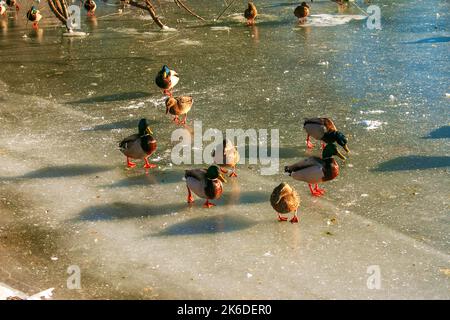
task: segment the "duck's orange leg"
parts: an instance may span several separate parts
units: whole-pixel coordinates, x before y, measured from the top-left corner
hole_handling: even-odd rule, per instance
[[[319,197],[323,195],[324,191],[323,189],[319,189],[317,184],[316,183],[314,188],[313,189],[312,184],[309,184],[309,188],[312,195],[312,196]]]
[[[147,156],[146,158],[144,158],[145,163],[144,168],[148,169],[153,168],[157,167],[155,166],[157,165],[149,163],[148,158]]]
[[[173,117],[173,123],[174,121],[177,125],[178,124],[180,123],[179,119],[177,115],[175,115],[174,119]]]
[[[236,172],[236,167],[234,166],[232,170],[232,173],[228,176],[231,177],[237,177],[238,176]]]
[[[189,188],[188,186],[187,188],[188,192],[187,203],[192,203],[194,202],[194,198],[193,197],[190,189]]]
[[[180,122],[178,123],[182,124],[186,124],[187,114],[185,114],[184,119]]]
[[[131,161],[129,157],[127,157],[127,166],[128,168],[132,168],[136,166],[136,164],[132,162]]]
[[[210,208],[214,206],[217,206],[213,203],[209,202],[208,198],[205,203],[203,205],[204,208]]]
[[[292,223],[298,223],[299,221],[297,215],[297,211],[295,211],[293,218],[289,221]]]
[[[32,28],[35,30],[38,30],[39,27],[37,22],[35,22],[32,24]]]
[[[281,222],[287,221],[287,217],[283,217],[279,214],[281,213],[277,213],[278,217],[278,221]]]

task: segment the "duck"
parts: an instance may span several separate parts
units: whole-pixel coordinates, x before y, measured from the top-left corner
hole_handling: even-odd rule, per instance
[[[298,193],[288,183],[283,182],[274,189],[270,197],[270,202],[272,206],[277,213],[278,217],[278,222],[287,221],[287,217],[280,216],[283,214],[294,212],[294,216],[289,220],[292,223],[298,223],[298,219],[297,214],[300,203],[300,199]]]
[[[255,24],[255,20],[258,14],[257,9],[254,3],[252,2],[248,2],[248,7],[244,12],[244,16],[247,20],[247,25],[250,26]]]
[[[179,124],[186,124],[187,114],[190,110],[191,109],[193,104],[193,100],[192,96],[182,96],[174,97],[170,96],[166,99],[165,103],[166,107],[166,114],[170,113],[170,114],[175,116],[173,120],[175,122]],[[181,122],[178,117],[178,116],[183,115],[184,113],[184,118]]]
[[[7,0],[5,1],[7,6],[10,7],[15,7],[16,11],[19,11],[20,9],[20,7],[16,0]]]
[[[42,19],[42,16],[40,12],[36,7],[32,6],[29,11],[28,11],[26,16],[29,21],[33,22],[33,26],[32,24],[33,29],[37,30],[39,21]]]
[[[310,15],[310,7],[306,2],[302,2],[301,5],[296,7],[294,11],[294,15],[298,18],[300,23],[304,23],[306,21],[306,17]]]
[[[290,175],[293,179],[301,181],[307,182],[312,196],[321,197],[325,192],[325,190],[319,188],[318,183],[329,181],[335,179],[339,174],[339,164],[334,160],[333,156],[336,155],[343,160],[347,158],[338,151],[337,146],[333,143],[328,143],[323,150],[322,154],[322,158],[316,157],[309,157],[289,166],[285,166],[284,171]]]
[[[207,199],[203,205],[204,208],[210,208],[216,205],[209,200],[219,199],[223,193],[223,187],[222,183],[226,181],[220,169],[217,165],[212,165],[206,169],[197,169],[185,170],[185,176],[188,193],[187,201],[189,204],[194,202],[194,199],[192,195],[192,192],[196,194],[199,198]]]
[[[338,131],[332,120],[328,118],[308,118],[310,119],[305,119],[303,127],[307,134],[306,144],[308,149],[311,149],[315,146],[311,143],[310,139],[311,135],[314,139],[323,141],[322,144],[322,149],[324,146],[324,142],[325,144],[337,142],[347,153],[351,152],[347,144],[348,140],[342,132]]]
[[[88,11],[87,14],[89,16],[93,16],[95,15],[95,11],[97,7],[97,6],[94,0],[86,0],[84,3],[84,8]]]
[[[148,158],[150,156],[154,153],[157,147],[157,143],[153,136],[152,137],[153,133],[149,126],[148,120],[144,118],[139,121],[138,126],[138,133],[129,136],[124,139],[120,142],[119,147],[120,151],[127,157],[127,167],[132,168],[137,165],[129,159],[143,159],[145,163],[144,168],[148,169],[157,167],[155,166],[157,165],[149,163]]]
[[[223,167],[228,167],[232,169],[232,171],[229,177],[237,177],[236,166],[240,159],[240,156],[236,146],[228,139],[224,139],[222,143],[217,145],[212,152],[212,156],[215,164],[216,164],[222,167],[221,170],[224,173],[228,173],[228,170]]]
[[[158,87],[162,89],[164,94],[168,96],[172,96],[172,91],[175,86],[179,81],[179,76],[177,72],[173,70],[169,69],[168,65],[164,65],[160,71],[158,73],[155,79],[155,83],[156,83]]]

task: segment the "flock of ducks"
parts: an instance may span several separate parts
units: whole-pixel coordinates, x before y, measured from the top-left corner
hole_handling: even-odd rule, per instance
[[[332,120],[328,118],[312,118],[304,120],[303,129],[307,132],[306,145],[307,149],[315,148],[310,137],[321,142],[322,157],[311,156],[284,168],[284,172],[294,179],[308,183],[312,196],[320,197],[325,193],[324,189],[319,188],[318,184],[335,179],[339,174],[339,165],[333,157],[337,156],[343,160],[347,159],[338,149],[336,143],[349,153],[346,136],[338,130]],[[223,193],[223,183],[227,181],[224,176],[231,170],[229,177],[237,178],[236,167],[240,160],[240,156],[237,148],[230,140],[224,139],[222,143],[217,145],[212,153],[214,164],[204,169],[195,169],[185,170],[185,178],[188,195],[186,200],[189,204],[194,202],[193,194],[205,200],[204,207],[209,208],[216,205],[210,200],[219,199]],[[157,166],[149,163],[148,158],[156,151],[157,143],[148,122],[145,118],[139,121],[137,134],[130,135],[120,142],[119,147],[120,151],[126,156],[127,165],[130,169],[137,165],[131,160],[144,160],[144,168],[149,169]],[[173,89],[179,82],[180,78],[177,72],[164,65],[155,77],[155,83],[162,91],[165,96],[166,114],[170,113],[174,117],[173,121],[179,124],[185,124],[187,116],[193,105],[193,98],[189,96],[173,97]],[[288,220],[284,215],[293,212],[293,217],[289,220],[292,224],[298,222],[297,212],[300,204],[300,198],[295,189],[283,182],[274,189],[270,197],[271,204],[277,213],[279,222]],[[185,115],[181,122],[179,116]]]
[[[27,20],[33,23],[32,28],[36,30],[39,28],[39,23],[43,17],[39,9],[33,5],[27,12],[26,15]],[[20,11],[20,7],[16,0],[5,0],[4,4],[0,2],[0,15],[5,16],[7,11],[7,7],[11,8],[15,8],[16,12]],[[80,0],[82,5],[86,10],[88,16],[94,16],[97,6],[94,0]]]

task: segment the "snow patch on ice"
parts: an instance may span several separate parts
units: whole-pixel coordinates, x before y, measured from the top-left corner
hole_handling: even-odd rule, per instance
[[[214,31],[230,31],[231,29],[230,27],[224,26],[214,26],[216,27],[211,27],[211,30]]]
[[[376,110],[362,111],[361,109],[360,114],[381,114],[386,112],[383,110]]]
[[[341,15],[321,14],[311,15],[305,23],[298,26],[302,27],[313,26],[322,27],[326,27],[342,25],[346,24],[353,20],[362,20],[367,18],[363,15]]]
[[[378,120],[363,120],[359,122],[359,123],[366,127],[367,130],[374,130],[380,128],[383,124],[387,124],[387,122],[383,122]]]
[[[182,39],[178,41],[180,42],[179,43],[183,45],[195,46],[199,46],[203,44],[199,41],[192,40],[188,39]]]

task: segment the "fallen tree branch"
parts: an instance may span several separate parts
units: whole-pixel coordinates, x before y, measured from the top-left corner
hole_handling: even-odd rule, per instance
[[[65,16],[62,14],[62,8],[60,12],[59,9],[59,8],[58,9],[53,1],[54,1],[54,0],[48,0],[48,3],[51,10],[55,15],[63,24],[67,26],[67,17],[63,17]],[[59,1],[56,0],[55,1],[55,2],[57,1],[57,5],[60,7],[61,6],[59,2]]]
[[[141,4],[134,0],[129,0],[126,2],[131,5],[138,8],[145,10],[147,10],[155,23],[162,29],[167,28],[167,26],[163,24],[163,22],[159,19],[153,6],[150,1],[151,0],[145,0],[145,5]]]
[[[180,9],[182,7],[184,9],[189,13],[200,20],[205,21],[205,19],[194,12],[188,7],[180,0],[174,0],[174,1]]]

